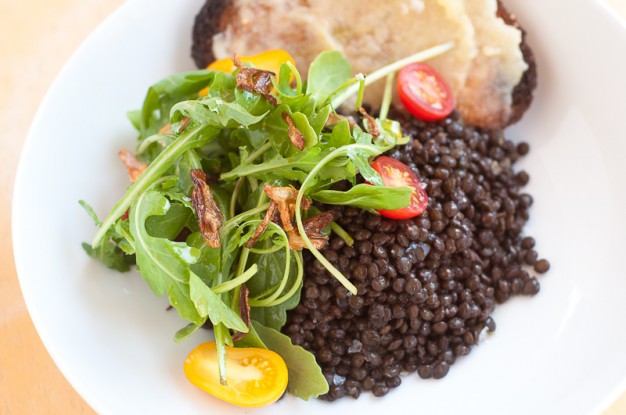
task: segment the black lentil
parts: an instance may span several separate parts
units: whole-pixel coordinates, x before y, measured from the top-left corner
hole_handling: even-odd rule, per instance
[[[351,247],[333,233],[323,254],[355,284],[359,294],[352,296],[310,255],[305,252],[305,277],[301,304],[288,313],[288,320],[283,330],[293,341],[314,353],[330,386],[329,393],[320,398],[332,401],[347,396],[357,399],[364,390],[381,397],[401,384],[401,373],[415,373],[424,379],[444,377],[458,357],[468,355],[483,331],[493,332],[497,327],[491,315],[496,306],[515,295],[535,295],[541,289],[535,273],[544,274],[551,267],[547,260],[538,258],[535,239],[522,233],[534,199],[522,190],[530,178],[527,172],[514,170],[516,160],[530,152],[528,143],[515,144],[505,138],[501,130],[484,130],[464,125],[455,111],[449,118],[436,122],[400,119],[411,142],[387,154],[409,165],[421,179],[429,198],[428,209],[417,218],[403,221],[393,220],[353,208],[333,207],[336,220],[357,242]]]

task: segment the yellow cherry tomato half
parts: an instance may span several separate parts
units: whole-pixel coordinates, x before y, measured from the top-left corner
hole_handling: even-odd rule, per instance
[[[247,63],[258,69],[267,70],[273,72],[278,76],[282,63],[289,62],[295,66],[295,61],[289,53],[281,49],[276,49],[274,50],[269,50],[256,55],[244,56],[238,56],[238,59],[243,63]],[[235,69],[235,68],[232,58],[227,58],[215,61],[208,65],[206,69],[228,73],[232,73]],[[200,96],[206,96],[208,89],[204,89],[200,92]]]
[[[243,63],[247,63],[258,69],[267,70],[278,74],[282,63],[289,62],[295,66],[295,62],[289,53],[284,50],[278,49],[274,50],[269,50],[256,55],[244,56],[238,56],[238,59]],[[229,73],[233,72],[235,68],[232,58],[227,58],[215,61],[208,66],[207,69]]]
[[[189,381],[197,387],[220,399],[235,405],[246,407],[260,407],[273,403],[282,396],[287,386],[288,378],[288,372],[284,360],[276,353],[269,350],[257,348],[235,348],[226,346],[226,386],[220,383],[218,368],[217,350],[215,342],[206,342],[196,347],[188,356],[184,364],[184,372]]]

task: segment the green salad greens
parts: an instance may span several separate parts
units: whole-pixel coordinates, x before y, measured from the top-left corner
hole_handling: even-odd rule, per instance
[[[394,209],[408,206],[411,190],[407,187],[385,188],[379,175],[370,165],[371,159],[405,141],[398,124],[386,119],[375,119],[361,109],[362,119],[338,115],[335,110],[347,99],[356,94],[359,107],[367,77],[352,77],[350,65],[338,51],[322,52],[310,66],[306,82],[291,63],[283,64],[278,75],[241,65],[233,75],[204,69],[173,75],[149,87],[142,109],[128,114],[139,135],[136,153],[120,152],[133,183],[102,222],[87,203],[80,201],[99,227],[92,244],[82,244],[88,254],[113,269],[126,272],[134,263],[156,296],[166,294],[171,304],[188,324],[176,333],[175,341],[181,341],[209,322],[215,334],[221,379],[225,380],[225,346],[270,348],[281,355],[289,367],[289,391],[304,400],[328,392],[328,386],[313,356],[280,332],[288,311],[299,303],[304,271],[302,249],[307,249],[354,295],[357,289],[319,253],[332,230],[351,243],[351,237],[333,221],[332,215],[317,208],[314,202],[329,205],[345,205],[368,209]],[[442,53],[451,46],[445,44],[409,58],[415,62]],[[379,70],[372,80],[385,76],[400,67],[396,64]],[[337,191],[334,184],[345,180],[353,185],[348,191]],[[370,184],[357,185],[357,174]]]

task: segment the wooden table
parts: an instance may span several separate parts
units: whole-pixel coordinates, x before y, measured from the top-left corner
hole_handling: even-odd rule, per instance
[[[0,77],[2,89],[0,96],[0,123],[3,131],[0,144],[0,414],[8,415],[37,414],[94,414],[92,410],[67,382],[52,361],[42,344],[32,324],[20,291],[14,265],[10,235],[11,197],[18,158],[28,128],[40,101],[61,67],[88,34],[124,0],[25,0],[15,1],[3,0],[0,4]],[[626,392],[606,411],[604,415],[626,414]],[[626,18],[626,0],[604,0],[611,6]]]

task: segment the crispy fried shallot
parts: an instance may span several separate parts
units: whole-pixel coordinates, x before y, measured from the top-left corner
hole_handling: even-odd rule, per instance
[[[313,246],[318,250],[324,248],[328,243],[328,234],[321,234],[322,230],[329,226],[334,219],[332,212],[323,212],[303,220],[303,227],[306,234],[309,238]],[[295,250],[302,250],[305,246],[302,237],[295,230],[288,233],[290,249]]]
[[[293,230],[292,218],[295,216],[295,207],[298,191],[293,186],[281,187],[273,187],[265,183],[264,187],[264,191],[272,201],[277,204],[278,209],[283,229],[288,232]],[[302,209],[307,210],[310,208],[310,202],[308,198],[304,197],[302,200],[301,205]]]
[[[287,112],[283,112],[281,115],[288,127],[288,135],[290,140],[294,146],[300,150],[303,150],[305,144],[304,137],[302,133],[295,125],[292,118]]]
[[[119,150],[118,155],[126,167],[131,183],[134,183],[145,170],[148,166],[147,164],[137,159],[128,149],[124,149],[120,151]]]
[[[246,248],[251,248],[267,228],[271,220],[276,222],[280,218],[281,225],[288,235],[290,246],[298,247],[293,249],[302,249],[304,244],[293,224],[293,219],[295,216],[295,208],[298,192],[293,186],[279,187],[275,187],[265,184],[263,189],[271,201],[264,218],[246,244]],[[310,238],[327,240],[326,236],[320,234],[320,231],[326,227],[333,219],[332,214],[328,213],[323,213],[309,218],[303,222],[307,235],[311,234]],[[311,207],[311,203],[309,199],[304,197],[301,202],[301,208],[306,211]],[[321,241],[319,243],[314,241],[314,246],[325,246],[326,242]]]
[[[250,308],[248,299],[249,297],[249,291],[244,283],[241,287],[239,299],[238,303],[240,316],[243,321],[249,329],[251,325]],[[235,332],[232,337],[232,341],[238,341],[245,337],[247,333]]]
[[[349,124],[351,131],[357,124],[357,123],[353,116],[347,116],[331,112],[329,115],[327,120],[325,126],[332,127],[339,123],[339,122],[343,120],[347,120]]]
[[[376,123],[374,118],[370,115],[367,112],[363,107],[359,107],[359,112],[364,116],[367,123],[368,131],[372,136],[377,137],[380,135],[377,124]]]
[[[334,219],[334,216],[332,212],[326,211],[328,212],[322,212],[308,218],[303,221],[303,227],[307,235],[316,233],[320,233],[332,223]]]
[[[192,203],[197,215],[199,228],[205,242],[210,247],[217,248],[221,247],[219,231],[223,221],[223,216],[210,190],[209,186],[206,182],[206,175],[201,169],[193,169],[190,173],[194,187],[192,193]]]
[[[187,117],[183,117],[179,123],[180,126],[178,132],[181,132],[185,130],[191,119]],[[166,123],[159,131],[159,134],[165,135],[167,134],[171,134],[172,132],[170,123]]]
[[[306,246],[303,239],[297,232],[290,232],[286,235],[288,236],[289,246],[291,250],[303,250]],[[328,237],[324,236],[320,237],[313,235],[308,235],[311,243],[316,249],[321,250],[327,245],[328,241]]]
[[[244,66],[235,54],[233,58],[233,63],[239,70],[236,76],[236,82],[238,87],[252,93],[258,94],[266,98],[270,104],[275,105],[278,103],[271,93],[273,86],[271,80],[272,76],[276,76],[273,72]]]
[[[266,212],[265,216],[263,220],[256,229],[253,235],[247,242],[245,246],[249,249],[252,248],[257,241],[260,236],[264,233],[268,226],[271,221],[275,221],[277,217],[277,205],[275,202],[271,202]]]

